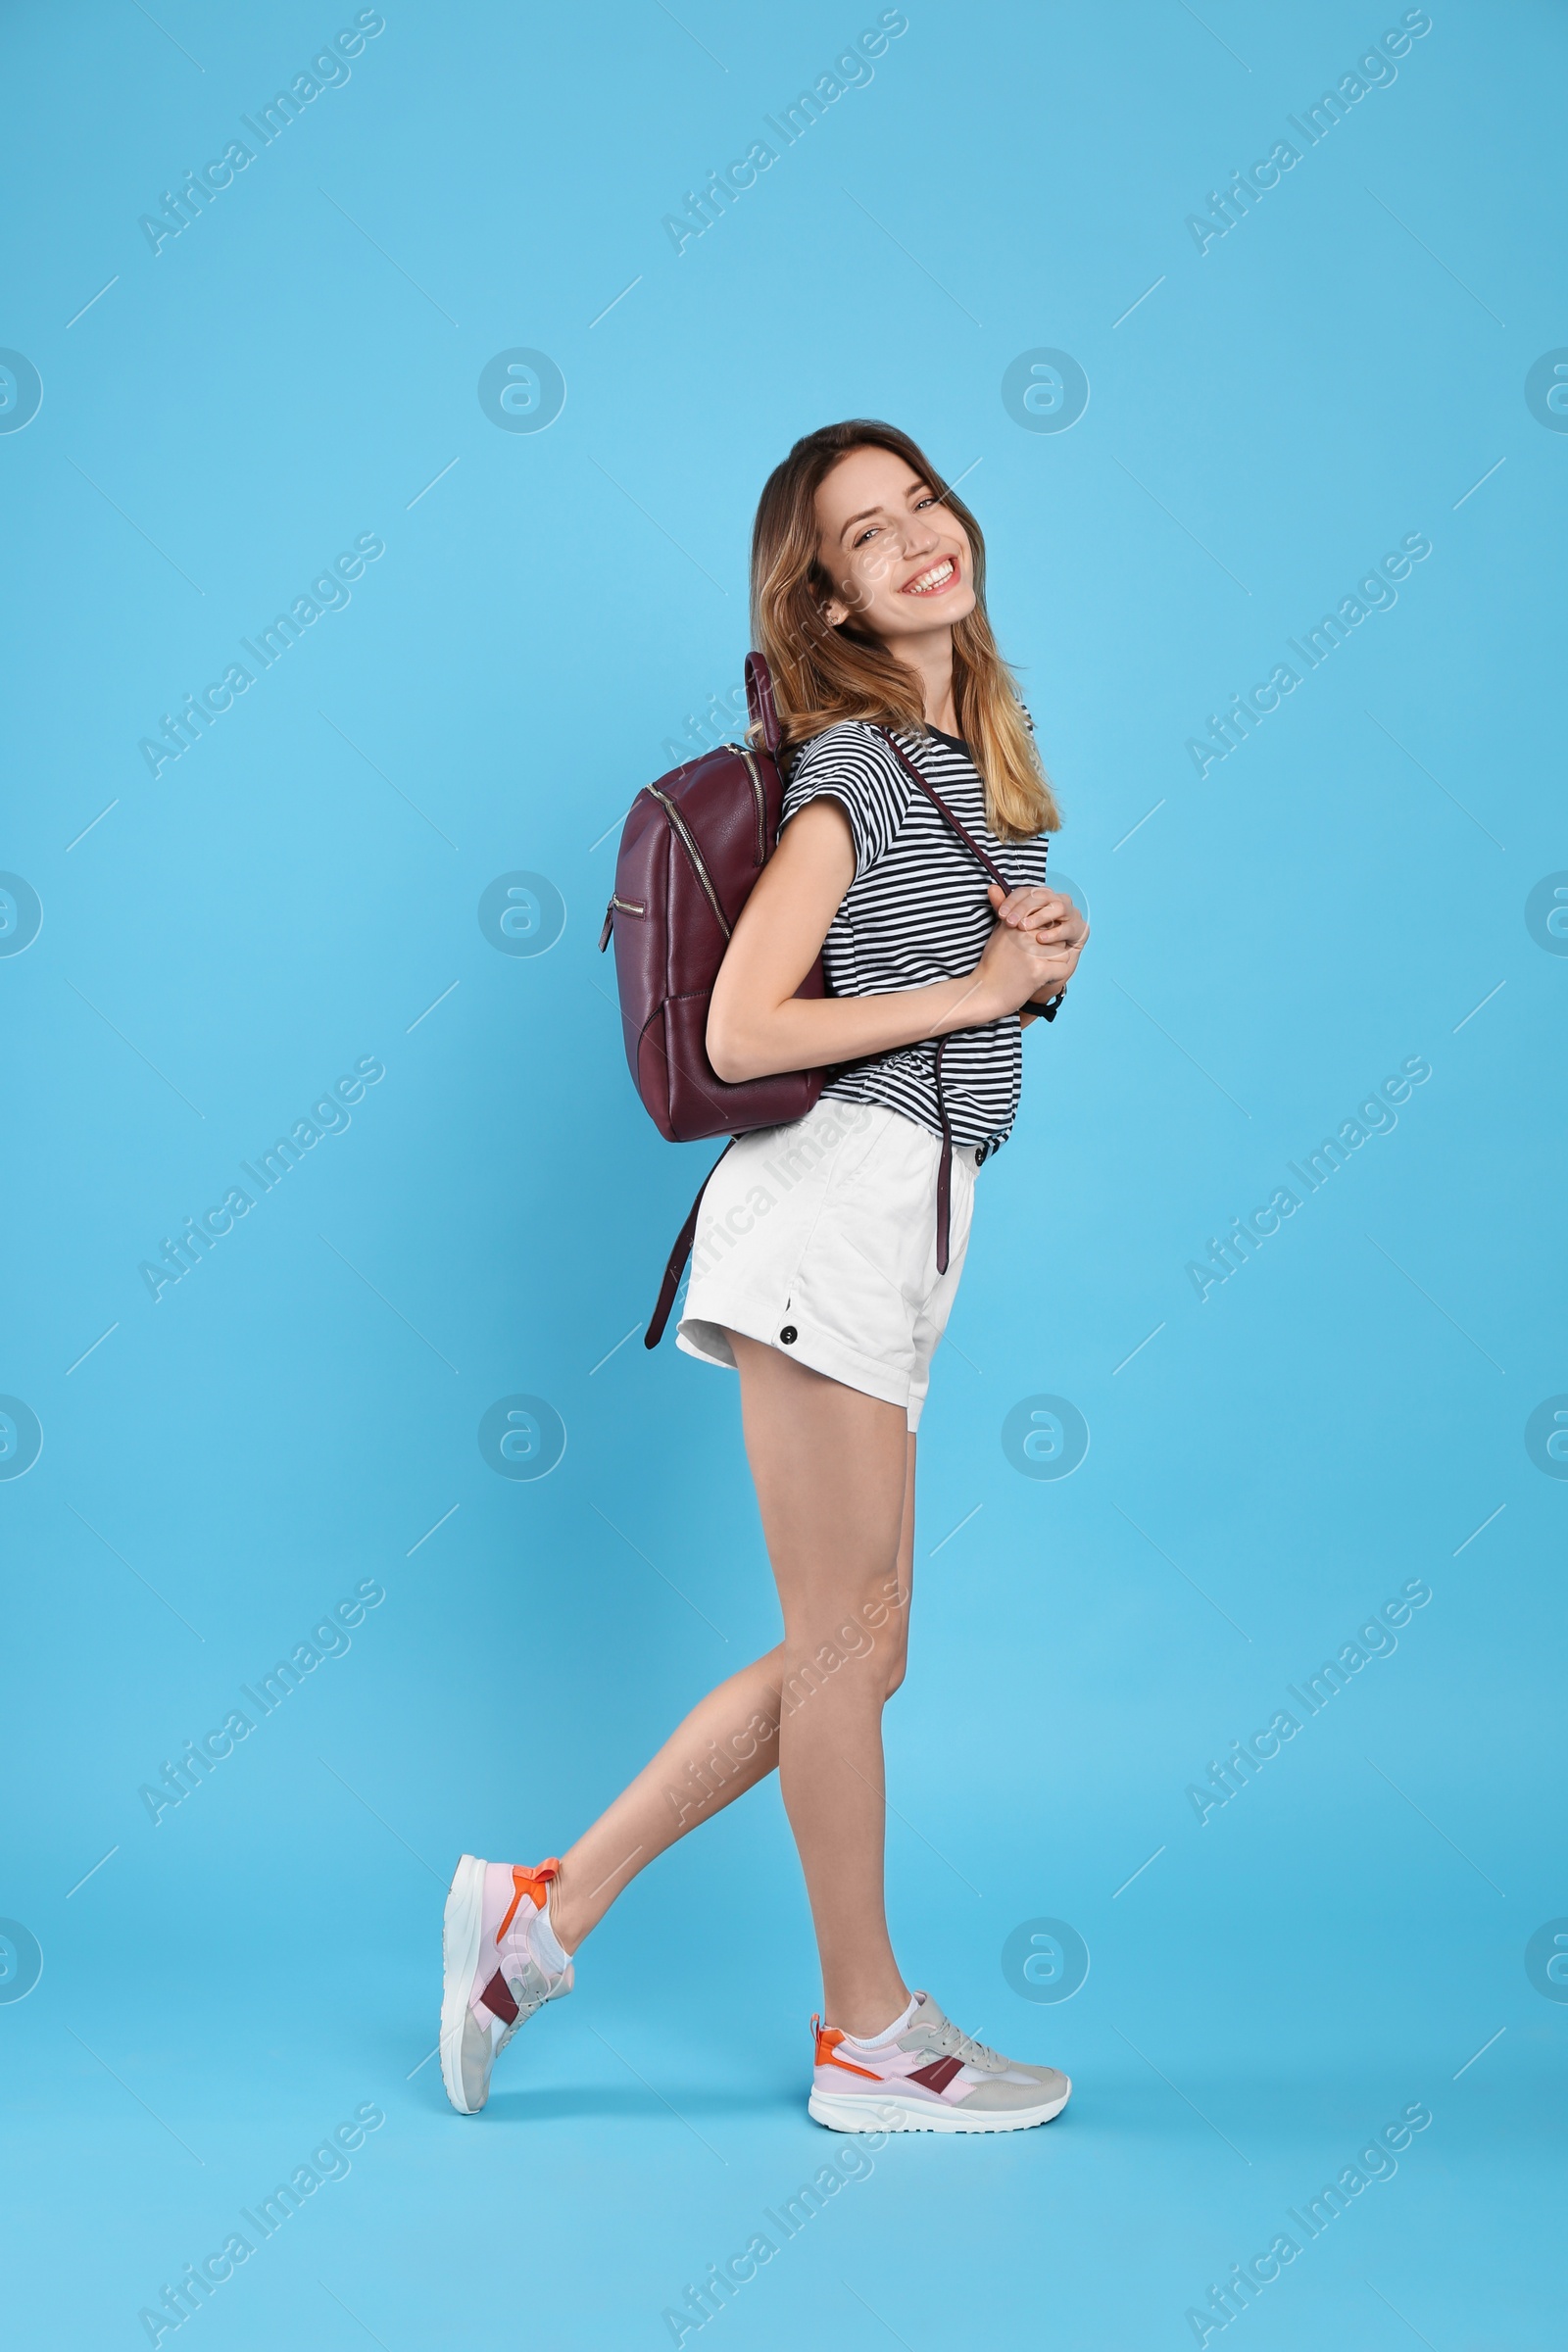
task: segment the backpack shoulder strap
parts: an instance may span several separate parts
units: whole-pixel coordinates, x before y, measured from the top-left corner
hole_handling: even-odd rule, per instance
[[[710,1180],[737,1138],[731,1137],[705,1178],[668,1258],[654,1311],[644,1334],[644,1347],[649,1349],[656,1348],[662,1337],[687,1260],[691,1255],[701,1204]]]
[[[964,844],[996,885],[1009,895],[1013,886],[897,743],[887,729],[878,727],[877,731],[887,743],[894,756],[925,797],[935,808],[956,837]],[[1062,1004],[1062,996],[1059,992],[1047,1005],[1035,1007],[1047,1021],[1054,1021]]]
[[[887,729],[879,727],[877,731],[915,785],[934,807],[953,832],[970,852],[994,883],[1007,893],[1014,887],[986,852],[901,748]]]

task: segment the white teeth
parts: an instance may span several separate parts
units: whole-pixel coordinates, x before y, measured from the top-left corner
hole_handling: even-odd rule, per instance
[[[944,584],[954,571],[952,559],[945,559],[941,564],[933,567],[910,584],[907,593],[928,593],[935,586]]]

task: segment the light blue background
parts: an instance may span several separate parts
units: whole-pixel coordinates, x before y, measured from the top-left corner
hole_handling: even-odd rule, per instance
[[[441,1894],[455,1855],[559,1852],[708,1685],[775,1636],[730,1381],[634,1336],[709,1150],[664,1147],[632,1096],[598,931],[621,810],[744,659],[748,530],[760,480],[800,431],[856,413],[903,423],[963,486],[991,536],[991,600],[1068,812],[1056,858],[1092,903],[1096,937],[1061,1021],[1031,1034],[1018,1133],[982,1181],[975,1243],[924,1434],[912,1676],[890,1713],[890,1905],[905,1966],[973,2031],[1073,2073],[1074,2106],[1048,2133],[891,2144],[711,2325],[738,2347],[1190,2344],[1186,2314],[1411,2100],[1434,2124],[1237,2323],[1253,2345],[1528,2352],[1558,2340],[1548,2261],[1567,2014],[1526,1978],[1526,1938],[1568,1907],[1560,1815],[1563,1485],[1527,1456],[1526,1417],[1568,1384],[1560,1251],[1562,959],[1526,930],[1528,892],[1567,862],[1558,688],[1567,444],[1525,406],[1527,368],[1561,345],[1562,13],[1460,0],[1242,222],[1200,256],[1184,219],[1348,71],[1399,8],[916,6],[875,69],[678,258],[660,220],[822,72],[877,10],[410,8],[156,258],[137,223],[355,12],[95,3],[6,12],[6,343],[40,370],[43,408],[0,446],[9,671],[1,860],[41,896],[42,933],[0,970],[8,1052],[7,1295],[0,1382],[41,1419],[42,1458],[0,1493],[6,1557],[4,1911],[42,1944],[42,1980],[0,2013],[13,2146],[4,2321],[19,2345],[133,2346],[146,2306],[364,2101],[387,2123],[202,2313],[206,2346],[657,2346],[664,2309],[839,2149],[804,2117],[815,1962],[794,1854],[771,1784],[640,1880],[582,1957],[579,1995],[527,2030],[481,2123],[446,2111],[432,2047]],[[1183,1268],[1409,1055],[1432,1077],[1244,1270],[1200,1303]],[[1243,1794],[1200,1826],[1184,1791],[1412,1577],[1433,1600]],[[1185,742],[1409,532],[1433,555],[1202,783]],[[189,1277],[152,1301],[136,1268],[364,1055],[386,1076]],[[385,556],[157,782],[136,744],[362,533]],[[386,1600],[187,1801],[152,1826],[137,1791],[364,1579]],[[1021,431],[1000,397],[1007,364],[1036,346],[1072,353],[1092,395],[1070,432]],[[486,362],[517,346],[549,354],[568,390],[548,432],[498,431],[475,394]],[[542,1482],[494,1476],[475,1436],[488,1406],[525,1394],[562,1416],[565,1455]],[[1069,2003],[1026,2002],[1002,1974],[1006,1937],[1031,1919],[1068,1921],[1093,1960]],[[545,956],[498,954],[476,918],[486,885],[519,869],[551,879],[567,921]],[[1064,1482],[1017,1476],[999,1433],[1033,1394],[1075,1403],[1092,1444]]]

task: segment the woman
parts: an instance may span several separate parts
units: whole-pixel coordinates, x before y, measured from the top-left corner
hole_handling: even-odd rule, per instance
[[[998,2131],[1044,2123],[1061,2110],[1071,2086],[1056,2069],[1012,2063],[964,2034],[900,1974],[884,1918],[882,1708],[904,1677],[913,1555],[915,1429],[964,1258],[976,1170],[1010,1131],[1019,1094],[1022,1027],[1042,1008],[1053,1018],[1088,933],[1072,902],[1045,887],[1046,834],[1059,819],[1023,712],[985,617],[979,526],[903,432],[858,420],[802,439],[764,486],[753,541],[754,634],[772,670],[791,763],[779,842],[736,926],[710,1004],[709,1057],[726,1082],[830,1064],[836,1073],[807,1119],[740,1139],[706,1193],[678,1343],[688,1353],[739,1370],[746,1447],[783,1612],[783,1641],[710,1693],[565,1857],[525,1869],[462,1858],[446,1906],[442,2060],[448,2094],[462,2113],[483,2107],[495,2056],[520,2022],[572,1987],[575,1949],[637,1870],[777,1767],[811,1903],[824,1984],[808,2113],[833,2130]],[[997,888],[906,770],[883,727],[1014,885]],[[820,952],[831,993],[819,1000],[794,994]]]

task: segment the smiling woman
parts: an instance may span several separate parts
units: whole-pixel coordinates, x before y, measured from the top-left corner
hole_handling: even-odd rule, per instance
[[[1012,2062],[968,2039],[925,1993],[910,1993],[891,1951],[882,1903],[882,1705],[903,1681],[912,1571],[915,1433],[963,1266],[979,1168],[1010,1132],[1021,1084],[1021,1031],[1033,1005],[1054,1014],[1087,934],[1076,908],[1047,887],[1045,830],[1060,821],[1023,710],[984,612],[984,544],[978,523],[909,437],[885,424],[855,420],[806,437],[767,482],[753,538],[754,634],[771,668],[791,763],[779,845],[743,910],[712,996],[708,1050],[720,1076],[833,1062],[818,1109],[791,1128],[740,1138],[705,1195],[678,1345],[689,1353],[739,1369],[747,1446],[784,1613],[777,1761],[818,1931],[826,2018],[818,2033],[809,2114],[829,2129],[966,2132],[1026,2129],[1059,2113],[1070,2087],[1056,2069]],[[845,1609],[892,1569],[899,1605],[885,1650],[825,1675]],[[769,1165],[795,1165],[803,1170],[782,1203],[712,1263],[705,1251]],[[940,812],[941,804],[1011,887],[987,887]],[[819,951],[829,996],[807,1004],[793,993]],[[865,1106],[865,1123],[832,1132],[824,1124],[847,1103]]]
[[[856,420],[810,436],[772,476],[762,496],[754,540],[756,640],[770,663],[785,742],[797,743],[840,720],[884,720],[920,731],[929,723],[961,732],[976,753],[989,816],[1000,840],[1034,838],[1060,825],[1059,813],[1033,743],[1032,726],[997,646],[985,609],[985,544],[977,519],[908,437],[890,426]],[[824,560],[815,498],[826,501],[837,582]],[[911,570],[903,536],[913,522],[924,566]],[[808,507],[799,494],[804,481],[824,468],[822,486]],[[928,710],[923,689],[944,676],[940,708]]]
[[[753,538],[753,635],[772,672],[788,765],[778,836],[735,922],[708,1006],[707,1056],[722,1082],[827,1069],[821,1100],[807,1116],[739,1135],[705,1187],[678,1344],[687,1354],[739,1372],[745,1443],[783,1615],[783,1640],[709,1694],[566,1855],[528,1868],[463,1856],[446,1901],[441,2049],[448,2096],[466,2115],[484,2107],[496,2055],[521,2022],[573,1987],[573,1954],[634,1873],[777,1767],[814,1915],[828,2025],[817,2025],[809,2115],[835,2132],[1007,2132],[1051,2121],[1071,2089],[1057,2069],[1009,2061],[964,2034],[900,1974],[884,1918],[882,1708],[904,1679],[914,1543],[915,1433],[964,1261],[978,1169],[1010,1133],[1019,1098],[1023,1023],[1057,1010],[1088,933],[1074,903],[1046,884],[1046,831],[1059,820],[1023,709],[985,617],[980,526],[906,434],[861,419],[801,439],[764,485]],[[820,959],[827,995],[800,993]],[[779,741],[759,702],[765,750]]]
[[[740,1374],[744,1441],[783,1613],[783,1641],[709,1693],[577,1843],[532,1867],[463,1856],[442,1928],[442,2080],[461,2116],[484,2108],[496,2057],[520,2024],[573,1987],[573,1953],[638,1869],[777,1768],[813,1912],[824,1983],[808,2114],[831,2131],[1018,2131],[1059,2115],[1072,2085],[1054,2067],[1014,2063],[965,2034],[898,1972],[882,1903],[882,1708],[904,1681],[914,1550],[914,1433],[963,1265],[978,1170],[1014,1127],[1025,1020],[1056,1011],[1090,931],[1070,898],[1046,887],[1046,830],[1058,821],[1031,728],[985,617],[985,546],[978,523],[906,433],[865,418],[807,434],[767,479],[753,533],[753,634],[772,673],[785,739],[760,695],[761,749],[789,760],[780,828],[736,920],[708,1005],[708,1061],[723,1082],[827,1069],[823,1097],[808,1116],[735,1136],[704,1191],[678,1346]],[[828,995],[801,994],[820,959]]]

